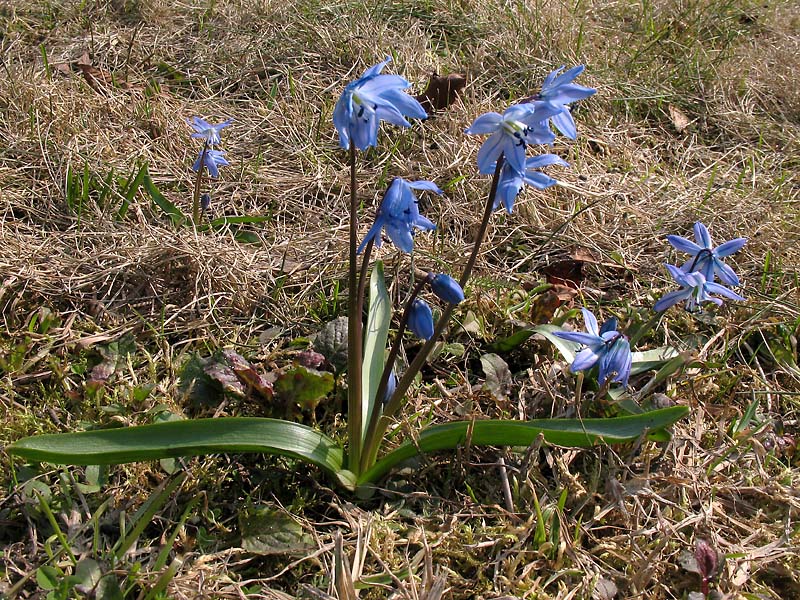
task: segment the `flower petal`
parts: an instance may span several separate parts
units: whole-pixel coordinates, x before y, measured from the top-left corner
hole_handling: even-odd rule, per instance
[[[715,257],[713,264],[714,271],[719,277],[720,281],[728,285],[734,286],[738,286],[740,282],[739,278],[732,268]]]
[[[672,246],[678,250],[695,256],[701,249],[701,247],[689,240],[683,237],[675,235],[668,235],[667,240]]]
[[[692,293],[692,288],[685,288],[683,289],[670,292],[665,295],[655,303],[654,308],[655,312],[663,312],[681,301],[690,297]]]
[[[591,334],[599,337],[599,331],[598,322],[596,318],[591,311],[583,307],[581,310],[584,319],[586,331]]]
[[[600,358],[592,349],[587,347],[579,352],[576,356],[569,370],[574,373],[588,369],[594,366]]]
[[[705,289],[708,293],[715,294],[734,300],[741,301],[745,300],[744,297],[729,289],[719,284],[711,282],[705,283]],[[714,300],[713,298],[709,298],[709,300]]]
[[[715,248],[713,252],[717,257],[722,258],[726,257],[740,250],[747,242],[747,238],[737,238],[722,244]]]
[[[423,180],[419,180],[417,181],[407,181],[406,183],[410,188],[419,190],[430,191],[440,195],[444,193],[436,184],[431,181]]]
[[[551,121],[558,131],[568,138],[574,140],[577,138],[577,128],[573,118],[568,108],[565,106],[562,112],[552,117]]]
[[[708,230],[704,224],[698,221],[694,224],[694,228],[695,238],[698,244],[699,245],[704,248],[711,249],[712,245],[711,239]]]
[[[583,345],[593,347],[602,346],[603,340],[598,336],[591,333],[566,331],[556,331],[552,333],[557,337]]]
[[[499,128],[503,117],[499,114],[495,112],[488,112],[479,116],[465,132],[466,133],[472,135],[488,134],[496,132]]]
[[[503,145],[507,136],[499,131],[493,134],[484,142],[479,151],[477,157],[477,163],[480,173],[485,174],[490,174],[494,173],[497,160],[499,156],[503,151]]]

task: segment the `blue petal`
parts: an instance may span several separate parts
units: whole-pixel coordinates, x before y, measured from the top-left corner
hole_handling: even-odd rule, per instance
[[[714,258],[713,265],[714,272],[719,276],[720,281],[728,285],[734,286],[738,286],[740,282],[738,277],[731,267],[727,265],[717,258]]]
[[[577,138],[577,129],[573,118],[568,108],[565,106],[562,112],[552,117],[551,121],[558,131],[568,138],[574,140]]]
[[[419,181],[407,182],[407,185],[411,188],[419,190],[430,191],[440,195],[444,193],[436,184],[430,181],[424,180],[417,180]]]
[[[560,76],[554,77],[565,67],[562,66],[547,77],[542,87],[545,92],[545,88],[552,89],[557,89],[570,83],[582,73],[585,68],[584,65],[578,65],[571,68]]]
[[[596,89],[583,86],[576,84],[566,84],[549,93],[542,94],[543,99],[554,104],[564,105],[587,98],[596,93]]]
[[[378,104],[375,110],[378,120],[383,120],[395,125],[403,127],[410,127],[411,123],[407,121],[403,115],[393,104],[388,103]]]
[[[399,112],[408,117],[419,119],[424,119],[428,117],[427,113],[419,102],[415,98],[404,92],[399,90],[391,90],[381,95],[381,97],[390,102],[396,107]]]
[[[464,300],[464,293],[460,285],[451,276],[444,274],[437,274],[432,280],[430,284],[433,292],[442,300],[451,304],[458,304]]]
[[[702,248],[693,242],[683,237],[675,235],[668,235],[667,240],[673,247],[680,251],[682,251],[695,256]]]
[[[398,75],[392,74],[383,74],[372,78],[359,85],[357,89],[358,96],[367,95],[374,98],[380,96],[385,92],[392,90],[402,90],[410,87],[412,85],[406,79]]]
[[[549,166],[554,164],[562,166],[569,167],[569,163],[553,153],[546,153],[535,157],[531,157],[526,160],[526,171],[529,170]]]
[[[736,238],[720,245],[713,250],[713,252],[718,258],[723,258],[736,252],[742,248],[747,242],[747,238]]]
[[[632,359],[629,342],[625,338],[620,336],[601,357],[599,363],[599,383],[603,385],[610,376],[615,373],[613,380],[626,385],[630,374],[630,368],[632,363]]]
[[[410,225],[393,220],[386,223],[385,228],[387,235],[394,244],[396,246],[402,251],[406,253],[411,253],[413,250],[413,238]]]
[[[471,135],[478,134],[488,134],[496,132],[499,128],[503,117],[499,114],[495,112],[489,112],[479,116],[465,132],[466,133]]]
[[[602,347],[603,341],[600,337],[591,333],[579,332],[556,331],[552,333],[557,337],[583,345],[591,347]]]
[[[608,333],[612,332],[616,332],[618,325],[618,321],[616,317],[612,317],[605,321],[601,328],[599,332],[601,336]]]
[[[745,300],[744,296],[741,296],[735,292],[719,284],[711,282],[707,282],[705,286],[705,290],[710,293],[720,295],[727,298],[740,301]]]
[[[360,79],[371,78],[379,74],[386,65],[392,60],[391,56],[387,56],[385,60],[367,69],[362,75]]]
[[[503,133],[498,131],[491,135],[482,145],[477,156],[477,163],[480,173],[486,174],[490,174],[494,173],[497,160],[499,156],[503,151],[503,145],[507,136]]]
[[[685,288],[683,289],[670,292],[665,295],[655,303],[654,308],[655,312],[662,312],[673,306],[681,301],[690,297],[692,293],[692,288]]]
[[[591,348],[585,348],[578,353],[570,367],[570,371],[574,373],[588,369],[594,366],[600,358]]]
[[[361,254],[370,240],[374,240],[374,244],[376,247],[380,247],[382,242],[380,232],[384,225],[385,220],[379,216],[372,225],[364,239],[359,246],[357,250],[357,254]]]
[[[507,165],[502,169],[501,178],[498,184],[497,197],[493,209],[496,209],[501,199],[509,215],[512,213],[515,200],[521,190],[523,183],[523,179],[521,175]]]
[[[414,300],[409,312],[408,325],[409,329],[418,337],[427,340],[434,336],[434,326],[432,312],[430,306],[423,300],[418,298]]]
[[[523,182],[533,187],[542,190],[557,184],[557,180],[543,173],[535,171],[527,171]]]
[[[584,320],[586,331],[595,336],[599,336],[598,322],[596,318],[591,311],[583,307],[581,310]]]
[[[712,244],[710,236],[708,230],[704,224],[698,221],[694,224],[694,228],[695,238],[699,246],[703,248],[712,249]]]

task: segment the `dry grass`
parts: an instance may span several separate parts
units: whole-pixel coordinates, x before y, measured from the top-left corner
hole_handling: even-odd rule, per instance
[[[522,196],[513,215],[496,214],[467,305],[498,336],[524,315],[509,310],[546,265],[576,247],[590,248],[606,264],[590,272],[581,290],[583,304],[632,321],[671,285],[660,264],[679,260],[663,241],[667,233],[690,234],[693,221],[703,220],[717,241],[744,235],[751,239],[735,260],[748,300],[704,321],[673,312],[649,342],[696,350],[699,361],[660,390],[693,409],[665,446],[577,451],[541,447],[526,455],[473,450],[422,460],[414,471],[393,475],[380,499],[358,504],[278,461],[233,458],[189,462],[190,477],[176,503],[165,508],[151,538],[168,529],[194,494],[208,498],[177,546],[185,559],[167,597],[280,598],[327,588],[334,563],[334,532],[344,532],[346,550],[363,541],[365,574],[387,573],[384,584],[361,597],[435,598],[437,569],[448,576],[446,598],[599,598],[598,580],[614,580],[621,598],[684,598],[700,581],[681,566],[681,555],[702,537],[728,556],[717,586],[730,598],[800,598],[797,521],[800,504],[796,446],[799,373],[795,365],[798,318],[800,97],[796,86],[800,13],[791,4],[687,0],[543,2],[396,0],[366,5],[347,1],[165,3],[161,0],[119,0],[81,4],[56,1],[0,3],[0,295],[7,332],[0,336],[4,444],[29,433],[75,428],[81,422],[109,419],[89,400],[71,401],[85,376],[72,365],[91,362],[92,348],[133,330],[138,351],[112,400],[125,405],[127,388],[149,381],[156,391],[121,420],[141,421],[155,403],[183,409],[176,383],[185,355],[235,345],[266,362],[280,359],[291,338],[310,334],[337,307],[321,299],[345,279],[347,168],[329,119],[342,83],[391,51],[393,68],[421,87],[430,72],[465,72],[469,83],[461,100],[445,112],[406,131],[393,130],[360,162],[365,231],[385,181],[396,175],[436,180],[447,192],[425,209],[440,230],[418,238],[418,266],[449,268],[466,258],[488,181],[473,171],[480,140],[462,135],[474,116],[530,94],[554,65],[587,63],[582,82],[600,91],[575,111],[582,137],[554,147],[573,167],[557,171],[562,188]],[[261,244],[240,244],[230,232],[196,233],[173,227],[140,192],[124,220],[113,217],[121,202],[117,185],[103,201],[93,190],[79,214],[67,204],[67,178],[86,169],[97,181],[126,176],[145,163],[165,196],[188,212],[195,148],[184,118],[194,115],[235,119],[223,138],[230,164],[213,190],[213,215],[268,214],[270,221],[253,229]],[[503,405],[480,391],[477,357],[493,339],[469,338],[465,358],[438,358],[412,401],[407,424],[459,414],[541,416],[569,407],[571,381],[544,345],[528,344],[509,360],[517,365],[513,398]],[[282,502],[319,546],[309,557],[258,557],[241,550],[234,517],[244,503]],[[8,477],[0,500],[6,588],[47,559],[42,547],[48,529]],[[109,491],[115,510],[137,507],[164,473],[143,464],[112,472]],[[549,510],[561,527],[554,544],[536,537],[537,509]],[[734,436],[731,427],[754,398],[760,401],[756,425]],[[515,506],[504,505],[497,456],[504,456],[515,492]],[[62,319],[46,336],[29,325],[45,306]],[[74,64],[87,51],[98,70],[91,86]],[[405,269],[388,245],[381,254],[393,271]],[[29,360],[8,368],[10,357],[20,346]],[[260,342],[258,336],[278,325],[282,337]],[[36,597],[36,583],[27,584],[19,597]],[[686,128],[673,121],[676,109],[690,121]],[[41,479],[56,482],[59,472],[44,472]],[[409,566],[424,582],[401,573]]]

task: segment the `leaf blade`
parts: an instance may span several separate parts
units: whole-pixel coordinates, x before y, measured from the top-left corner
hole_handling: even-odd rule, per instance
[[[382,458],[371,468],[360,475],[358,485],[372,482],[384,475],[397,464],[422,452],[456,448],[468,439],[473,446],[529,446],[541,433],[547,442],[568,447],[589,447],[601,442],[616,443],[634,440],[649,430],[659,430],[672,424],[689,412],[688,406],[675,406],[636,415],[602,419],[542,419],[527,421],[482,420],[473,422],[458,421],[432,426],[423,431],[417,440],[406,442]]]
[[[24,438],[5,448],[9,453],[30,460],[60,464],[90,465],[95,464],[111,464],[220,453],[256,452],[297,458],[316,465],[335,476],[343,467],[343,450],[334,440],[307,426],[275,419],[240,417],[165,422],[134,427],[60,434],[51,434]]]
[[[372,412],[381,400],[375,398],[384,367],[389,328],[391,319],[391,301],[386,286],[382,261],[376,261],[370,280],[369,306],[367,322],[364,335],[364,367],[362,371],[362,429],[361,434],[363,439]]]

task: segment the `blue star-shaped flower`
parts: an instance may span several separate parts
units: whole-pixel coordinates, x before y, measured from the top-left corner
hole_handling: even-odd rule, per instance
[[[747,243],[747,238],[735,238],[714,248],[708,230],[702,222],[695,222],[694,227],[696,243],[677,235],[668,235],[667,240],[675,248],[693,256],[683,265],[682,270],[686,273],[696,271],[704,274],[706,282],[713,282],[716,275],[724,284],[734,286],[739,285],[739,279],[736,273],[729,266],[722,262],[721,258],[727,257],[741,249]]]
[[[230,126],[234,119],[229,119],[219,124],[213,125],[199,117],[193,117],[192,120],[187,119],[188,124],[196,131],[190,135],[194,138],[204,139],[208,145],[212,146],[221,143],[220,132],[224,127]]]
[[[219,177],[219,166],[229,166],[228,162],[224,157],[225,152],[206,148],[200,150],[198,157],[192,166],[192,170],[196,172],[200,170],[204,166],[206,167],[210,176],[215,179]]]
[[[550,119],[553,124],[562,134],[571,139],[575,139],[577,135],[576,126],[568,105],[572,102],[583,99],[595,94],[597,90],[572,83],[575,78],[583,72],[584,66],[578,65],[561,74],[560,73],[566,67],[562,66],[548,74],[542,86],[540,93],[534,96],[535,99],[546,102],[554,108],[558,108],[559,112]]]
[[[699,310],[701,303],[710,301],[718,305],[724,304],[722,300],[709,294],[716,294],[734,300],[744,300],[745,298],[717,283],[708,280],[701,271],[687,272],[673,265],[667,264],[665,266],[675,281],[682,286],[682,289],[668,293],[656,302],[654,308],[655,312],[662,312],[682,301],[686,301],[686,310],[692,312]]]
[[[386,60],[367,69],[360,78],[346,86],[334,109],[333,121],[339,135],[340,146],[345,149],[349,149],[351,140],[360,151],[377,144],[377,134],[379,122],[385,120],[393,124],[405,127],[411,126],[406,117],[425,119],[428,115],[418,101],[402,91],[412,86],[407,80],[397,75],[379,73],[392,58],[388,56]]]
[[[434,336],[434,325],[432,311],[430,307],[424,300],[417,298],[413,302],[410,308],[407,324],[409,329],[419,338],[427,340]]]
[[[617,330],[617,318],[612,318],[605,322],[602,327],[598,329],[598,323],[592,312],[583,307],[582,312],[587,333],[577,332],[553,332],[557,337],[581,344],[585,346],[576,356],[570,368],[573,373],[590,369],[596,364],[599,364],[599,383],[603,386],[609,379],[627,386],[632,363],[632,356],[629,342],[626,336]]]
[[[494,208],[495,210],[502,201],[508,214],[512,214],[514,202],[525,183],[537,189],[543,189],[555,185],[558,181],[535,169],[554,164],[562,166],[570,165],[555,154],[546,154],[535,157],[528,158],[525,163],[526,169],[522,172],[517,171],[508,163],[504,164],[498,185]]]
[[[491,134],[479,150],[477,160],[480,173],[489,174],[494,172],[496,163],[501,153],[514,171],[525,172],[526,148],[528,144],[548,144],[555,140],[555,136],[547,125],[547,120],[559,113],[562,109],[543,102],[532,102],[510,106],[502,115],[495,112],[488,112],[478,117],[466,131],[467,134]]]
[[[398,177],[391,182],[385,194],[373,225],[358,248],[358,253],[362,252],[368,242],[373,239],[378,248],[381,244],[381,229],[385,230],[391,241],[403,252],[410,253],[413,249],[413,243],[414,229],[432,230],[437,228],[431,221],[420,214],[416,198],[412,190],[416,189],[430,191],[441,195],[443,191],[431,181],[418,181],[410,182]]]

